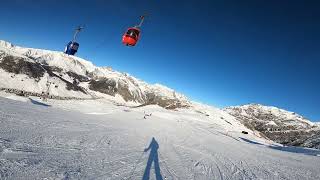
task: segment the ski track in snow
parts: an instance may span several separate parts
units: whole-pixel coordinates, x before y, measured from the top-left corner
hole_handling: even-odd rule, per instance
[[[152,153],[157,154],[162,179],[215,179],[220,180],[243,179],[320,179],[320,159],[315,152],[320,152],[315,150],[310,153],[308,149],[299,148],[297,153],[282,151],[271,148],[260,139],[234,131],[226,131],[223,126],[212,121],[205,121],[203,115],[198,115],[185,113],[181,116],[174,114],[178,112],[164,110],[156,107],[146,107],[123,112],[124,107],[118,107],[107,104],[107,108],[97,107],[100,111],[94,111],[94,106],[90,109],[76,111],[69,107],[63,108],[63,106],[76,106],[77,104],[50,101],[51,107],[42,106],[21,100],[15,101],[11,99],[0,98],[0,179],[122,179],[126,180],[133,179],[143,179],[148,160]],[[160,147],[156,150],[143,151],[150,143],[153,136]],[[155,160],[150,168],[150,179],[156,179]],[[145,110],[154,114],[146,119],[142,118]]]

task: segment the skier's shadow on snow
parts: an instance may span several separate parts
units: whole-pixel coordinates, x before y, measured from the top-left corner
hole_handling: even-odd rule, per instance
[[[45,107],[49,107],[52,106],[47,104],[31,99],[30,97],[29,99],[32,104],[43,106]]]
[[[163,180],[160,169],[158,154],[159,145],[155,139],[154,137],[153,137],[151,142],[149,146],[149,147],[144,150],[146,152],[150,150],[150,154],[148,159],[147,166],[146,166],[142,180],[149,180],[150,176],[150,171],[152,166],[152,162],[154,162],[154,166],[155,172],[156,180]]]

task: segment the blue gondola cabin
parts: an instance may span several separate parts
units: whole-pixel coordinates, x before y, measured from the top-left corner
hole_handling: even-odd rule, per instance
[[[79,43],[70,41],[67,45],[65,49],[65,53],[69,55],[75,55],[78,50],[79,46]]]

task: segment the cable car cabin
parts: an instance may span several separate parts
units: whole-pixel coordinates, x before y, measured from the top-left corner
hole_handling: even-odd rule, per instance
[[[128,46],[135,46],[139,39],[140,35],[140,29],[136,28],[129,28],[123,36],[122,39],[123,44],[127,45]]]
[[[65,53],[69,55],[75,55],[78,50],[79,46],[79,43],[70,41],[67,45],[65,49]]]

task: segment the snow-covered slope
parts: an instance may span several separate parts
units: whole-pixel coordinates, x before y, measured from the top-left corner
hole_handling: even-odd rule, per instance
[[[184,179],[320,179],[318,168],[320,164],[320,151],[305,148],[285,147],[265,138],[258,127],[271,127],[270,131],[278,131],[279,127],[284,127],[286,132],[303,131],[319,127],[296,114],[275,108],[256,105],[229,108],[225,110],[190,101],[184,96],[165,86],[158,84],[150,85],[128,74],[118,72],[106,67],[96,67],[89,61],[59,52],[28,48],[18,47],[4,41],[0,42],[0,179],[149,179],[149,174],[151,179]],[[318,139],[306,139],[303,146],[312,147],[319,142]]]
[[[265,106],[258,104],[248,104],[248,105],[228,107],[224,109],[226,113],[227,112],[235,117],[240,121],[247,127],[253,130],[257,130],[262,133],[267,137],[275,141],[283,144],[301,146],[307,147],[320,148],[320,129],[318,125],[312,122],[298,114],[274,107],[269,106]]]
[[[0,83],[0,88],[8,88],[26,91],[40,94],[43,93],[53,96],[84,98],[97,98],[98,92],[113,96],[120,95],[126,102],[134,102],[140,104],[157,104],[163,107],[169,108],[184,107],[189,106],[189,102],[186,97],[165,86],[157,84],[152,85],[144,82],[126,73],[121,73],[105,67],[97,67],[89,61],[73,56],[67,55],[61,52],[19,47],[4,41],[0,41],[0,72],[1,76]]]
[[[195,179],[199,180],[216,179],[284,179],[296,180],[313,179],[320,179],[319,167],[320,163],[319,150],[301,148],[285,147],[255,136],[250,133],[246,135],[240,132],[244,127],[236,121],[234,117],[218,109],[198,104],[189,109],[167,110],[156,105],[145,106],[138,108],[130,108],[123,106],[117,106],[105,99],[87,100],[61,100],[49,99],[47,105],[35,98],[30,99],[3,94],[2,95],[19,101],[8,100],[0,97],[0,179],[144,179]],[[145,114],[151,115],[144,118]]]

